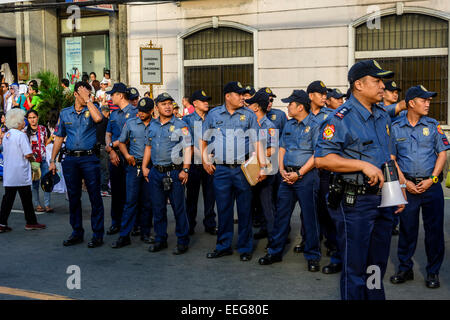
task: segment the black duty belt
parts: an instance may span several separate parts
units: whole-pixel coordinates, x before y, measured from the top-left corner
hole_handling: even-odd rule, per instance
[[[183,167],[184,166],[180,164],[180,165],[171,164],[166,166],[154,165],[155,169],[161,173],[164,173],[169,172],[173,170],[181,170]]]
[[[285,168],[286,172],[298,172],[301,168],[303,166],[286,166]]]
[[[226,163],[222,164],[217,164],[223,166],[233,169],[234,169],[241,166],[241,163],[234,163],[228,164],[230,163]]]
[[[67,152],[66,152],[68,156],[72,156],[76,157],[87,156],[93,155],[95,154],[94,150],[67,150]]]
[[[430,178],[429,176],[427,177],[413,177],[406,174],[404,175],[406,179],[411,181],[415,184],[417,185],[418,184],[421,182]],[[438,176],[439,182],[442,182],[443,178],[443,174],[442,173]]]

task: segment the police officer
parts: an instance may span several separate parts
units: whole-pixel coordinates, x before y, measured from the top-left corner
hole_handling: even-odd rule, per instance
[[[130,87],[129,89],[128,87],[129,96],[129,100],[131,105],[136,108],[138,107],[138,104],[140,96],[139,92],[136,88],[132,87]]]
[[[243,162],[250,156],[250,152],[260,150],[256,135],[258,128],[257,120],[255,114],[244,106],[243,95],[245,90],[239,82],[229,82],[224,87],[225,104],[209,111],[203,126],[203,135],[200,145],[204,169],[211,175],[214,175],[214,187],[218,212],[218,236],[215,250],[207,254],[207,258],[217,258],[232,254],[234,203],[235,198],[237,204],[239,231],[237,249],[240,254],[240,261],[251,261],[253,247],[251,217],[251,204],[248,200],[251,195],[251,189],[240,167]],[[214,148],[214,160],[209,158],[209,153]],[[258,177],[261,181],[265,176],[262,169]],[[264,160],[258,157],[262,167],[266,166]]]
[[[327,92],[327,97],[326,104],[327,108],[334,110],[341,106],[344,102],[344,100],[345,94],[344,94],[337,88],[333,89],[328,89]]]
[[[408,108],[406,116],[402,117],[392,125],[392,132],[394,140],[394,152],[400,169],[406,179],[406,191],[408,203],[400,216],[400,232],[398,246],[398,256],[400,263],[397,273],[391,277],[391,283],[398,284],[414,278],[412,258],[417,245],[419,225],[419,213],[421,208],[425,235],[425,246],[427,257],[426,273],[427,272],[426,284],[427,288],[438,288],[440,284],[438,275],[444,256],[445,249],[444,244],[443,222],[444,216],[444,197],[441,184],[442,178],[442,173],[446,160],[446,150],[450,149],[449,143],[438,121],[428,117],[431,99],[436,96],[436,92],[431,92],[419,85],[408,89],[406,96],[406,101]]]
[[[307,94],[304,90],[294,90],[288,98],[282,99],[283,103],[288,103],[288,115],[293,118],[288,120],[280,140],[279,161],[279,170],[283,180],[278,191],[277,208],[274,225],[273,236],[266,255],[259,259],[259,264],[266,265],[281,261],[283,252],[288,235],[291,218],[296,202],[299,201],[303,219],[305,244],[304,255],[308,263],[308,271],[315,272],[320,270],[319,264],[321,256],[320,249],[319,228],[316,211],[316,205],[318,185],[318,176],[314,164],[314,148],[317,138],[318,126],[310,113],[310,101]]]
[[[385,82],[385,86],[383,98],[383,101],[378,104],[385,109],[391,117],[392,122],[396,121],[400,116],[406,115],[406,105],[405,100],[398,102],[399,97],[399,93],[402,91],[395,81],[391,80]]]
[[[280,136],[281,136],[283,129],[286,124],[287,120],[287,117],[285,112],[281,110],[276,108],[272,108],[273,104],[273,99],[277,97],[270,88],[266,87],[261,88],[257,91],[262,91],[268,93],[270,97],[269,100],[269,104],[267,110],[268,110],[266,115],[268,119],[272,122],[279,131]]]
[[[183,254],[188,251],[189,237],[189,225],[185,202],[185,185],[188,179],[192,153],[192,142],[187,124],[173,115],[173,98],[166,92],[159,95],[155,100],[159,114],[158,118],[151,122],[147,132],[147,138],[142,167],[144,177],[150,182],[150,189],[152,196],[152,208],[154,221],[155,241],[149,248],[149,252],[157,252],[167,247],[167,198],[169,198],[176,220],[176,227],[177,245],[173,251],[175,255]],[[147,168],[151,160],[153,165],[150,170]]]
[[[385,181],[380,167],[391,159],[390,118],[384,110],[376,104],[382,100],[384,85],[382,78],[393,77],[393,72],[383,70],[375,60],[364,60],[357,63],[349,70],[348,77],[352,92],[350,98],[330,116],[324,122],[321,127],[315,153],[316,167],[338,173],[339,183],[331,184],[328,200],[329,213],[336,224],[338,244],[343,262],[343,270],[341,274],[341,299],[385,299],[383,284],[380,288],[367,286],[366,281],[369,275],[367,271],[369,266],[376,266],[377,274],[382,279],[385,273],[388,260],[393,219],[392,211],[396,208],[378,208],[381,202],[379,191]],[[405,207],[400,206],[397,213]]]
[[[270,97],[268,93],[264,91],[259,91],[251,98],[244,101],[249,105],[249,107],[256,115],[259,127],[260,128],[259,133],[261,146],[265,151],[265,156],[277,159],[278,136],[279,134],[275,126],[266,116]],[[273,237],[273,232],[274,218],[276,210],[275,206],[275,202],[273,198],[273,187],[275,180],[275,175],[271,174],[264,180],[252,187],[253,200],[259,201],[260,208],[264,216],[264,219],[258,232],[254,234],[254,239],[269,238],[268,243]]]
[[[137,109],[132,106],[129,101],[129,92],[124,83],[115,83],[111,91],[105,93],[111,95],[113,104],[118,106],[119,108],[111,113],[106,132],[105,141],[106,145],[105,149],[109,153],[110,161],[111,203],[111,226],[107,232],[108,236],[120,232],[121,221],[126,199],[126,162],[119,149],[119,138],[123,127],[126,121],[131,118],[135,118],[137,114]]]
[[[96,141],[96,132],[95,123],[102,122],[102,115],[98,108],[92,103],[90,98],[91,86],[85,82],[77,82],[74,88],[75,104],[62,110],[55,131],[55,139],[49,169],[54,175],[56,171],[55,160],[60,150],[65,137],[66,139],[66,156],[62,164],[63,172],[68,192],[70,211],[70,222],[73,229],[72,235],[62,243],[65,247],[83,242],[84,230],[82,226],[82,210],[81,203],[82,179],[84,179],[88,192],[92,210],[91,215],[91,224],[93,232],[92,240],[88,244],[89,249],[103,245],[104,225],[104,209],[100,191],[100,162],[95,149]]]
[[[255,95],[256,91],[252,86],[246,86],[245,89],[243,96],[244,96],[244,101],[244,105],[248,107],[248,105],[245,101],[245,100],[249,99],[253,96]]]
[[[127,162],[126,171],[126,202],[121,224],[120,237],[112,245],[113,248],[119,248],[131,244],[130,235],[134,225],[140,226],[140,230],[141,240],[146,243],[150,243],[150,232],[152,216],[151,207],[151,198],[150,185],[144,178],[142,174],[142,162],[144,154],[147,131],[152,120],[151,113],[154,107],[154,102],[149,98],[142,98],[138,104],[138,117],[134,117],[127,120],[122,130],[119,140],[119,149]],[[140,219],[137,224],[136,219]],[[127,150],[127,144],[130,146]]]
[[[199,142],[202,135],[202,126],[209,108],[208,102],[212,99],[202,90],[197,90],[190,96],[190,102],[196,110],[191,114],[184,116],[183,120],[188,124],[190,132],[193,138],[194,148],[194,161],[190,168],[189,177],[186,187],[186,204],[190,227],[189,234],[193,235],[195,231],[197,212],[197,208],[200,186],[201,184],[203,192],[204,214],[203,225],[206,232],[212,235],[217,235],[216,221],[215,220],[216,214],[214,210],[215,202],[215,198],[213,186],[213,176],[209,175],[204,169],[201,163],[201,155],[199,147]]]
[[[328,191],[329,172],[325,170],[319,170],[320,186],[318,193],[317,213],[319,221],[321,234],[320,238],[325,238],[324,244],[327,249],[327,256],[331,255],[336,249],[336,240],[334,224],[327,210],[325,197]],[[310,101],[311,99],[311,115],[316,122],[320,126],[323,121],[333,112],[333,109],[328,108],[326,105],[328,89],[327,88],[323,81],[318,80],[308,84],[307,91]],[[294,248],[294,252],[302,252],[305,244],[304,240]],[[301,233],[303,238],[304,230],[302,225]]]

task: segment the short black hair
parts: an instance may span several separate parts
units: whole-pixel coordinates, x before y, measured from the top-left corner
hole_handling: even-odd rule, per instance
[[[96,78],[96,73],[94,72],[92,72],[88,75],[92,75],[93,74]]]
[[[61,80],[61,83],[65,85],[67,87],[69,87],[70,83],[68,79],[65,78]]]
[[[82,76],[82,80],[80,81],[84,82],[88,82],[89,80],[89,76],[87,74],[83,74]]]
[[[104,71],[104,76],[106,74],[110,75],[110,70],[106,69]]]
[[[9,84],[6,82],[0,84],[6,85],[6,87],[9,87]]]
[[[311,113],[310,112],[311,107],[309,103],[303,103],[295,102],[297,107],[301,104],[302,104],[304,108],[307,113]]]
[[[84,87],[90,91],[92,91],[92,89],[91,85],[87,82],[83,81],[80,81],[76,83],[74,88],[74,92],[77,92],[80,87]]]
[[[37,81],[33,79],[34,80],[31,80],[27,83],[30,85],[31,83],[31,86],[35,87],[39,86],[38,85]]]

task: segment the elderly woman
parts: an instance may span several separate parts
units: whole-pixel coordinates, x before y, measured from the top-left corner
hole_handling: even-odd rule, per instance
[[[6,115],[6,125],[9,129],[5,134],[1,136],[4,159],[4,178],[3,183],[5,190],[0,209],[0,233],[13,230],[7,224],[8,219],[11,212],[17,191],[19,192],[26,220],[25,230],[36,230],[43,229],[47,226],[38,223],[33,207],[31,187],[32,182],[31,177],[31,168],[30,161],[34,160],[30,144],[27,135],[21,131],[25,126],[23,110],[16,108],[9,111]]]

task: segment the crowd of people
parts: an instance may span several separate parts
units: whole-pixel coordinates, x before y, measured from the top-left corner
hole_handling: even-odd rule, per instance
[[[233,254],[234,223],[238,224],[237,250],[241,261],[251,261],[254,245],[253,240],[267,239],[266,254],[257,261],[262,266],[282,261],[286,245],[290,242],[291,218],[297,201],[301,209],[301,242],[294,246],[294,252],[303,254],[310,272],[341,273],[341,299],[385,299],[384,286],[366,286],[370,266],[377,266],[383,279],[386,270],[392,235],[399,235],[398,250],[399,268],[389,280],[396,285],[414,278],[412,258],[417,244],[420,208],[423,216],[427,262],[426,287],[440,287],[438,274],[444,257],[444,235],[443,230],[444,200],[441,182],[449,143],[439,123],[428,116],[431,99],[437,95],[421,85],[408,88],[403,101],[398,101],[401,90],[394,81],[382,81],[394,77],[394,72],[385,70],[374,60],[364,60],[353,65],[348,74],[350,88],[346,94],[337,89],[328,88],[321,80],[314,81],[304,90],[295,90],[281,101],[287,105],[287,113],[272,107],[276,94],[267,86],[258,90],[235,81],[227,83],[223,90],[224,105],[209,107],[210,96],[201,88],[182,100],[182,110],[167,91],[152,99],[146,94],[141,98],[138,90],[119,82],[112,84],[107,73],[100,83],[93,72],[74,86],[75,105],[60,111],[58,122],[50,129],[38,124],[39,113],[33,107],[25,113],[18,108],[6,109],[6,132],[2,133],[2,146],[5,159],[5,191],[0,214],[0,232],[12,231],[7,222],[17,190],[21,196],[28,230],[46,228],[37,222],[33,208],[51,212],[50,193],[44,193],[44,207],[39,201],[39,184],[32,178],[33,166],[39,166],[42,175],[63,173],[67,188],[72,234],[62,243],[66,247],[84,242],[81,208],[81,196],[83,181],[90,198],[92,235],[88,248],[102,246],[105,231],[103,196],[111,196],[111,223],[105,234],[119,236],[111,245],[115,250],[130,245],[133,235],[150,245],[147,251],[158,252],[168,247],[167,204],[171,205],[175,218],[175,235],[178,242],[172,253],[180,256],[188,251],[191,237],[196,233],[200,185],[203,193],[203,230],[216,237],[215,248],[205,256],[211,260]],[[381,191],[386,178],[382,170],[387,167],[396,172],[406,205],[382,207]],[[257,183],[251,183],[244,169],[255,158],[258,165]],[[321,268],[322,243],[331,261]],[[50,153],[44,150],[50,139],[53,145]],[[237,207],[237,222],[234,218],[234,203]],[[33,194],[34,205],[26,200]],[[14,90],[3,99],[9,100]],[[41,159],[49,159],[48,167]],[[253,226],[259,230],[253,234]]]

